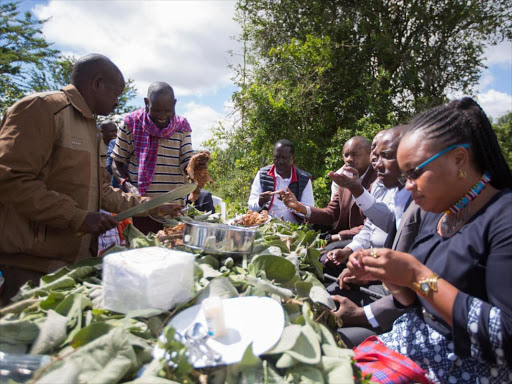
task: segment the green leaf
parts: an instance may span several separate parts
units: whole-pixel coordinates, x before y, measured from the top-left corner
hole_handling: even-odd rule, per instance
[[[301,362],[312,365],[316,364],[320,362],[321,355],[321,351],[319,342],[318,337],[315,332],[313,328],[308,324],[302,326],[301,332],[298,337],[296,342],[292,349],[285,352],[295,359]]]
[[[197,263],[202,264],[207,264],[214,268],[214,269],[218,269],[220,266],[218,259],[210,255],[206,255],[197,259]]]
[[[40,327],[40,331],[37,338],[34,342],[30,351],[31,354],[43,354],[59,345],[66,339],[67,333],[67,318],[57,313],[53,310],[49,310],[46,318],[44,322]]]
[[[347,355],[346,357],[336,357],[324,356],[321,358],[321,362],[320,367],[324,373],[325,380],[327,384],[348,383],[354,383],[353,375],[353,371],[351,362],[351,358]]]
[[[292,357],[292,356],[285,352],[282,355],[276,363],[276,368],[283,369],[289,368],[297,364],[299,364],[299,361]]]
[[[247,347],[243,355],[241,362],[239,363],[241,368],[246,369],[248,368],[261,367],[262,363],[262,360],[254,354],[253,349],[253,343],[251,342]]]
[[[86,344],[97,338],[106,334],[116,327],[111,325],[104,322],[97,322],[93,323],[77,332],[72,341],[71,340],[71,345],[73,348],[77,348]]]
[[[319,327],[321,331],[321,340],[322,346],[325,344],[333,346],[337,346],[336,342],[332,333],[329,328],[328,328],[324,325],[320,323],[319,322]]]
[[[34,322],[19,320],[0,320],[0,343],[19,344],[27,344],[31,343],[35,340],[39,333],[39,328]]]
[[[312,301],[315,302],[319,303],[323,305],[331,310],[335,310],[336,308],[334,301],[330,295],[324,287],[314,286],[313,286],[310,291],[309,295]]]
[[[310,282],[302,281],[296,281],[294,285],[298,296],[301,297],[305,298],[309,297],[310,291],[313,286],[314,285]]]
[[[103,257],[97,257],[86,258],[79,260],[79,261],[72,265],[71,269],[75,269],[81,267],[93,267],[103,263],[103,258],[107,254],[105,253],[104,252]],[[121,248],[126,249],[125,247],[121,247]],[[112,248],[108,250],[110,251]]]
[[[138,369],[136,356],[133,348],[129,340],[129,333],[121,329],[114,329],[114,330],[102,336],[83,346],[75,352],[60,362],[53,365],[46,372],[42,378],[53,373],[53,377],[58,378],[59,382],[75,382],[79,384],[85,383],[106,384],[119,382],[129,370]],[[65,367],[74,366],[77,372],[68,373]]]
[[[317,368],[300,364],[292,367],[289,371],[293,377],[293,383],[300,384],[324,384],[324,378],[322,372]]]
[[[251,263],[256,269],[258,271],[262,270],[265,271],[266,275],[269,280],[274,280],[280,283],[286,283],[292,279],[296,274],[296,269],[293,263],[283,257],[271,255],[263,255],[265,254],[256,256],[252,259]]]
[[[278,287],[266,280],[260,278],[256,278],[251,276],[247,276],[247,282],[258,290],[262,292],[262,293],[275,294],[279,296],[284,299],[290,299],[294,297],[294,295],[292,291],[286,288]]]
[[[277,345],[271,350],[265,354],[275,354],[282,353],[289,350],[293,348],[296,343],[299,336],[302,330],[302,326],[293,324],[292,324],[285,327],[283,331],[282,335]]]
[[[204,278],[208,279],[211,278],[216,278],[222,276],[222,273],[221,273],[213,268],[211,265],[207,264],[198,264],[199,267],[202,272]]]
[[[40,303],[40,308],[44,310],[55,309],[62,301],[66,296],[64,293],[56,291],[52,291],[47,297],[47,298]]]
[[[40,285],[41,287],[54,281],[66,275],[72,270],[67,267],[63,267],[54,272],[41,277],[40,281],[41,283]]]
[[[201,303],[205,299],[209,297],[218,296],[224,298],[238,297],[238,293],[235,287],[231,283],[228,278],[223,276],[219,276],[210,281],[209,285],[205,289],[205,290],[198,295],[197,303]]]

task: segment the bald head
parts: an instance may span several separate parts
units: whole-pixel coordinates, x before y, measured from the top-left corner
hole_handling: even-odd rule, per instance
[[[124,83],[123,75],[119,69],[110,59],[103,55],[99,54],[89,54],[78,59],[73,65],[71,77],[71,84],[78,88],[86,86],[95,78],[99,76],[103,76],[108,81],[114,82],[116,80],[122,79]]]
[[[80,58],[73,65],[71,77],[71,84],[75,86],[87,104],[91,112],[98,115],[107,115],[111,113],[118,104],[118,98],[122,93],[125,86],[125,82],[122,74],[118,67],[108,58],[99,54],[91,54]]]

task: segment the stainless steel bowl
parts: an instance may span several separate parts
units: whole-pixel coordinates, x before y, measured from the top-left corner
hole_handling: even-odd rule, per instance
[[[186,223],[184,238],[184,245],[192,249],[209,251],[210,253],[221,254],[240,255],[249,254],[252,252],[255,235],[255,231],[251,229],[235,227],[223,224],[198,222]]]

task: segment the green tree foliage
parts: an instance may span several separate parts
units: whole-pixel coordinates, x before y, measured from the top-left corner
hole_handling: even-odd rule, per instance
[[[216,159],[231,159],[237,166],[236,170],[226,162],[213,173],[218,184],[216,193],[233,200],[247,201],[246,185],[225,188],[224,183],[251,181],[258,167],[270,163],[273,143],[281,138],[288,138],[296,144],[296,164],[313,174],[315,193],[319,206],[327,203],[329,182],[325,178],[327,171],[341,166],[341,151],[343,143],[354,134],[361,134],[370,138],[380,129],[406,121],[414,114],[432,106],[445,102],[447,93],[454,90],[471,93],[483,67],[482,53],[485,46],[512,37],[510,0],[426,0],[422,1],[372,0],[238,0],[237,17],[242,27],[240,39],[244,45],[244,59],[242,64],[234,68],[239,89],[233,98],[240,120],[232,130],[221,128],[225,141],[217,137],[208,144]],[[235,173],[240,173],[236,180],[231,177]]]
[[[499,142],[505,158],[508,163],[510,168],[512,169],[512,111],[497,119],[497,121],[493,124],[493,128],[496,133]]]
[[[30,79],[29,71],[38,69],[50,62],[57,56],[58,50],[51,49],[51,45],[42,36],[41,28],[45,21],[37,19],[28,11],[22,17],[17,9],[18,2],[1,2],[0,7],[0,113],[30,90],[28,83]]]

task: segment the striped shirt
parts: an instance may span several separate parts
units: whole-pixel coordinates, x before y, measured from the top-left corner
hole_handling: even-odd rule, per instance
[[[170,191],[179,187],[185,183],[185,169],[193,153],[190,132],[177,132],[169,139],[160,139],[158,144],[157,161],[153,181],[146,191],[145,196],[155,197],[159,195]],[[123,122],[119,127],[115,146],[111,156],[115,160],[127,163],[130,179],[137,186],[138,174],[138,160],[135,153],[135,146],[131,129]],[[180,203],[184,204],[184,200],[180,199]]]

